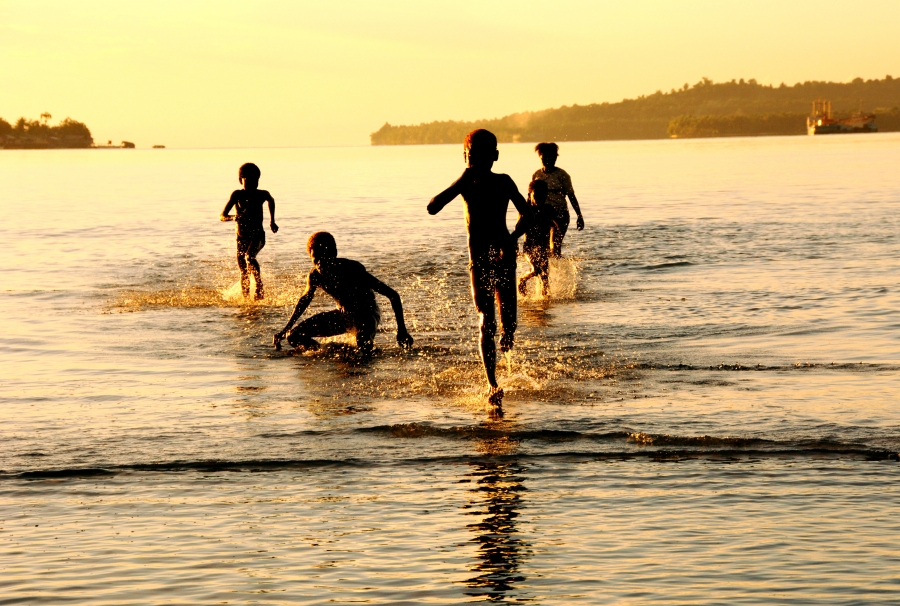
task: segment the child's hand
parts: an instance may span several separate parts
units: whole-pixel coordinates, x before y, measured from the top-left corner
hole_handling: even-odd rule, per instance
[[[277,233],[279,228],[278,227],[274,222],[270,222],[270,226],[271,230],[273,233]]]
[[[576,229],[579,231],[583,230],[585,225],[584,221],[583,216],[579,215],[577,218],[576,225]]]
[[[406,349],[412,347],[413,343],[413,339],[409,333],[404,329],[402,330],[398,330],[397,335],[397,340],[398,344],[401,348]]]
[[[232,215],[221,215],[220,217],[220,221],[225,222],[229,221],[233,221],[235,217]]]
[[[276,351],[281,351],[281,342],[284,338],[285,334],[282,332],[275,334],[273,338],[273,345]]]

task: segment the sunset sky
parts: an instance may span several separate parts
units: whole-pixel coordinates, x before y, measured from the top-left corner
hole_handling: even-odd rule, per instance
[[[54,122],[67,116],[87,123],[98,141],[134,140],[138,146],[203,147],[361,145],[385,122],[404,124],[435,120],[491,118],[525,110],[619,100],[710,78],[717,81],[751,77],[766,83],[900,76],[900,50],[895,29],[900,20],[900,1],[872,0],[861,9],[838,1],[636,0],[622,1],[475,1],[299,2],[275,0],[248,2],[82,0],[78,2],[0,0],[0,116],[8,120],[51,112]]]

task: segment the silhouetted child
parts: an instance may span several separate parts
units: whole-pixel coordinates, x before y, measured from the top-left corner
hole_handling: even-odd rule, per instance
[[[281,341],[285,339],[293,346],[305,349],[316,349],[320,346],[314,337],[326,337],[348,333],[355,334],[357,348],[369,354],[374,347],[375,334],[380,320],[380,313],[374,294],[381,294],[390,300],[397,323],[397,343],[404,348],[411,347],[413,340],[405,326],[401,299],[398,293],[366,271],[363,265],[353,260],[338,258],[335,240],[329,232],[315,232],[307,241],[307,251],[313,263],[313,267],[308,276],[306,289],[298,301],[293,313],[282,331],[274,335],[273,343],[277,351],[281,349]],[[332,297],[338,305],[338,309],[313,315],[291,329],[312,301],[318,287]]]
[[[555,210],[547,204],[548,188],[545,181],[535,180],[529,184],[529,200],[533,208],[533,222],[526,232],[523,244],[523,252],[532,266],[532,271],[519,280],[519,291],[525,296],[527,281],[533,277],[540,277],[542,284],[542,293],[544,297],[549,296],[549,259],[550,253],[551,231],[556,214]]]
[[[541,180],[546,182],[548,186],[548,203],[557,211],[551,236],[551,253],[553,257],[561,258],[563,240],[569,226],[570,216],[566,199],[567,195],[577,216],[576,228],[580,231],[584,229],[584,220],[573,188],[571,179],[567,172],[560,168],[555,166],[559,153],[557,143],[552,143],[543,142],[536,145],[535,150],[538,154],[543,166],[533,174],[533,180]]]
[[[265,244],[265,231],[263,225],[263,203],[268,202],[270,218],[270,227],[273,233],[277,233],[278,227],[275,223],[275,202],[268,191],[258,189],[261,171],[254,163],[245,163],[239,169],[239,179],[244,189],[234,190],[220,217],[221,221],[236,221],[237,247],[237,261],[241,274],[240,280],[243,297],[249,297],[250,277],[248,273],[248,265],[256,284],[255,299],[260,301],[264,296],[259,264],[255,258]],[[229,215],[233,206],[236,210],[236,216]]]
[[[431,200],[426,209],[433,216],[459,195],[463,196],[468,233],[469,265],[474,303],[479,316],[480,328],[480,351],[490,389],[489,402],[497,406],[502,402],[503,392],[496,380],[496,352],[494,340],[497,329],[494,300],[498,301],[500,309],[500,348],[502,353],[512,348],[516,326],[517,298],[515,279],[517,239],[523,234],[531,214],[530,208],[509,175],[493,173],[491,169],[499,154],[496,137],[488,130],[478,129],[468,134],[464,142],[464,157],[467,167],[459,179]],[[507,208],[511,200],[520,214],[514,233],[509,233],[506,223]]]

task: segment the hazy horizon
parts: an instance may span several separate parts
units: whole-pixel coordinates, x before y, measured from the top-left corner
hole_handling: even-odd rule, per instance
[[[786,8],[772,1],[729,5],[700,0],[673,5],[657,0],[646,0],[623,6],[573,2],[548,9],[536,2],[491,4],[397,2],[377,8],[336,1],[328,6],[271,1],[249,8],[165,1],[146,8],[95,0],[72,6],[56,1],[31,3],[1,1],[0,45],[6,59],[0,68],[5,93],[0,100],[0,116],[10,121],[50,112],[54,122],[68,116],[87,124],[98,142],[130,140],[142,147],[290,147],[367,145],[369,134],[384,124],[415,124],[437,120],[473,120],[575,104],[612,102],[695,83],[705,76],[715,81],[753,78],[765,85],[813,80],[847,81],[900,75],[900,50],[893,42],[891,26],[900,16],[900,5],[882,0],[857,13],[845,13],[837,2],[797,2]],[[841,15],[841,30],[814,31],[806,25],[812,20]]]

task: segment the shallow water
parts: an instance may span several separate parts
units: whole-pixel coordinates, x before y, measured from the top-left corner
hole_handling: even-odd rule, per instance
[[[900,135],[564,144],[559,164],[572,174],[588,227],[566,237],[566,259],[552,267],[550,300],[531,292],[520,301],[516,349],[498,372],[507,393],[502,420],[487,416],[466,267],[464,223],[459,202],[430,218],[423,205],[463,170],[458,146],[253,150],[3,151],[0,166],[8,201],[0,210],[7,259],[0,301],[4,330],[0,338],[0,603],[294,602],[449,603],[468,601],[728,603],[864,603],[897,601],[898,532],[893,517],[900,432],[895,406],[900,366],[900,236]],[[399,352],[389,304],[373,359],[360,361],[340,338],[313,354],[275,353],[270,346],[302,289],[307,234],[324,228],[336,234],[340,255],[356,259],[402,294],[415,349]],[[279,228],[260,255],[268,299],[247,305],[235,293],[233,225],[216,220],[244,161],[255,161],[275,199]],[[496,166],[524,188],[537,160],[528,145],[505,145]],[[331,308],[319,294],[312,311]]]

